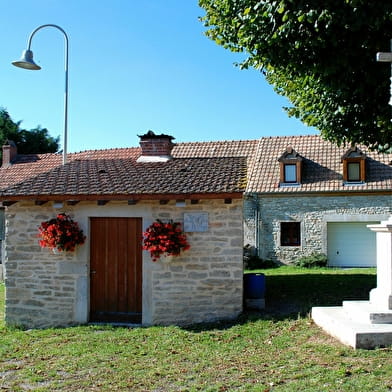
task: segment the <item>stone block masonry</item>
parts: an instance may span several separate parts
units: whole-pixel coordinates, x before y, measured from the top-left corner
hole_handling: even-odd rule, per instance
[[[19,203],[19,206],[6,213],[6,238],[4,250],[5,260],[5,275],[6,295],[5,318],[7,324],[31,328],[36,328],[77,324],[81,321],[75,313],[77,281],[81,277],[87,277],[87,261],[78,259],[78,252],[72,253],[63,253],[55,254],[48,249],[41,249],[38,243],[38,227],[41,222],[52,218],[56,213],[52,209],[42,208],[35,208],[31,205]]]
[[[307,256],[313,253],[327,253],[327,222],[357,222],[378,221],[386,219],[392,212],[391,196],[374,194],[364,195],[344,195],[340,196],[312,195],[269,196],[269,195],[258,196],[259,217],[258,228],[258,244],[255,243],[254,234],[255,227],[254,198],[246,201],[244,209],[245,235],[245,242],[255,246],[259,245],[258,254],[264,259],[269,259],[287,264],[293,262],[302,256]],[[301,222],[301,246],[280,246],[280,236],[281,222]]]
[[[224,204],[222,200],[215,201],[201,201],[197,206],[187,206],[186,212],[208,212],[208,231],[202,232],[187,233],[188,238],[191,248],[170,263],[166,264],[157,262],[163,268],[152,272],[152,290],[153,324],[186,324],[232,318],[236,317],[242,310],[243,268],[242,241],[243,231],[242,208],[242,201],[233,201],[233,204]],[[153,215],[160,219],[172,217],[181,221],[183,212],[177,208],[167,205],[165,210],[154,208]]]
[[[173,201],[161,206],[158,201],[144,201],[131,206],[124,202],[111,202],[102,207],[90,202],[81,202],[74,206],[66,206],[65,211],[56,210],[50,202],[40,206],[27,202],[19,202],[6,209],[6,237],[4,252],[6,295],[5,317],[7,325],[16,325],[28,328],[41,328],[81,324],[89,322],[89,217],[142,217],[143,230],[156,219],[182,221],[184,212],[208,212],[208,231],[187,233],[191,248],[169,263],[151,261],[148,251],[143,251],[143,299],[142,321],[144,325],[162,325],[175,324],[179,325],[235,318],[242,312],[243,260],[242,256],[243,212],[242,200],[233,200],[232,204],[225,204],[223,200],[200,200],[198,204],[186,203],[186,207],[177,207]],[[55,255],[50,249],[39,247],[37,234],[40,222],[53,218],[58,212],[65,212],[78,222],[88,240],[74,252],[61,252]]]

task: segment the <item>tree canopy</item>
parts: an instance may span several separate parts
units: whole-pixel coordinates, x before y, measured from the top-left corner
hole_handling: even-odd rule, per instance
[[[365,0],[199,0],[199,5],[207,12],[201,19],[207,28],[206,34],[218,44],[232,51],[247,53],[247,58],[239,65],[244,68],[251,67],[261,70],[269,83],[273,85],[276,92],[288,98],[293,106],[285,108],[290,116],[294,116],[306,124],[319,129],[323,137],[338,144],[347,143],[356,144],[361,143],[384,152],[392,147],[392,133],[391,108],[388,104],[390,93],[389,83],[391,68],[388,64],[376,62],[376,52],[389,52],[392,35],[392,1],[373,2]]]
[[[18,153],[24,154],[39,153],[49,153],[58,151],[59,145],[59,137],[55,138],[49,135],[49,131],[45,128],[38,127],[30,130],[21,129],[20,127],[21,121],[15,123],[11,118],[8,112],[4,108],[0,108],[0,147],[8,140],[14,141],[18,149]],[[0,148],[0,158],[2,153]]]

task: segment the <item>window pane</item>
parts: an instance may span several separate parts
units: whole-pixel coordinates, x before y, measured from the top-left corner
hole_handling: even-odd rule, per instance
[[[360,164],[357,162],[351,162],[353,163],[348,163],[347,169],[348,171],[348,181],[359,181],[360,179]]]
[[[281,246],[300,246],[300,222],[281,222]]]
[[[296,175],[296,165],[294,164],[286,164],[284,167],[284,181],[287,182],[297,182]]]

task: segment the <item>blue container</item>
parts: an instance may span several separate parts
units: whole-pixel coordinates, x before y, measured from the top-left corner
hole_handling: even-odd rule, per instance
[[[259,299],[264,298],[265,290],[266,289],[265,284],[265,275],[261,273],[250,273],[244,275],[244,297],[250,299]]]

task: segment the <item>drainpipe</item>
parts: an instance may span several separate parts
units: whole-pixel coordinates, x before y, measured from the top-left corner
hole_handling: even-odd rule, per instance
[[[255,236],[254,240],[256,251],[256,255],[259,256],[260,256],[259,247],[259,206],[258,199],[257,195],[253,195],[253,198],[255,213],[254,217],[255,221]]]

